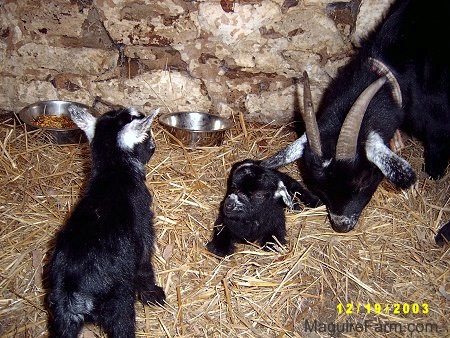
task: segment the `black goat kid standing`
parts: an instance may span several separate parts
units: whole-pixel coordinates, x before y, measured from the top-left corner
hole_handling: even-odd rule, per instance
[[[150,134],[150,127],[158,109],[147,117],[133,109],[121,109],[108,112],[97,119],[85,110],[73,106],[69,108],[73,121],[85,132],[90,142],[92,162],[92,171],[84,197],[77,204],[65,225],[56,237],[56,245],[48,269],[48,278],[50,290],[48,297],[48,304],[50,312],[49,328],[52,337],[77,337],[85,322],[95,322],[111,337],[135,337],[135,311],[134,306],[136,295],[143,304],[163,304],[165,297],[163,289],[155,284],[155,276],[151,261],[155,239],[152,220],[153,214],[150,208],[152,198],[145,184],[145,166],[155,151],[155,144]]]
[[[259,165],[259,161],[249,160],[244,160],[233,165],[229,175],[226,195],[220,206],[219,214],[214,226],[213,239],[206,245],[209,251],[219,256],[225,256],[233,253],[235,249],[235,243],[257,242],[267,250],[276,240],[281,244],[285,244],[286,231],[284,209],[285,207],[296,208],[294,201],[296,194],[306,205],[316,207],[320,201],[301,186],[301,184],[289,176],[274,169],[265,168]]]
[[[384,176],[399,188],[408,188],[416,182],[416,175],[408,162],[394,153],[388,146],[397,128],[402,129],[421,140],[424,146],[425,170],[432,179],[437,179],[444,175],[450,154],[450,59],[448,55],[450,30],[450,0],[436,0],[431,3],[421,0],[399,0],[393,4],[385,20],[369,38],[348,65],[342,68],[323,95],[317,121],[312,106],[307,75],[304,74],[305,123],[307,132],[293,143],[261,163],[268,168],[277,168],[300,158],[304,160],[304,182],[326,205],[334,231],[345,232],[352,230],[358,221],[360,214],[371,198]]]

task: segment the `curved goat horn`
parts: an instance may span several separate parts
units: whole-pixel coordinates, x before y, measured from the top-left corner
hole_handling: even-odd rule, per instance
[[[353,159],[356,155],[357,141],[362,121],[365,113],[370,102],[375,95],[384,84],[386,82],[387,78],[383,76],[372,83],[362,92],[353,104],[349,111],[341,129],[336,148],[336,160],[344,160]]]
[[[386,76],[387,80],[391,87],[392,91],[392,95],[395,101],[399,107],[402,107],[402,94],[400,86],[395,76],[392,71],[388,68],[388,66],[378,59],[370,58],[369,59],[372,64],[373,70],[375,70],[378,75],[382,76]]]
[[[312,96],[310,87],[308,74],[305,70],[303,74],[304,91],[303,89],[304,103],[304,107],[302,115],[305,123],[306,133],[311,150],[317,155],[321,157],[322,155],[321,144],[320,139],[320,135],[314,110],[312,100]]]

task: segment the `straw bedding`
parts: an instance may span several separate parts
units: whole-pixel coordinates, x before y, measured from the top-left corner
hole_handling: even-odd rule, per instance
[[[152,127],[158,149],[147,167],[147,183],[153,194],[157,239],[157,248],[154,260],[158,282],[167,292],[167,303],[162,307],[145,307],[136,302],[137,337],[329,337],[331,332],[305,332],[305,322],[364,324],[365,320],[381,323],[417,324],[418,331],[426,323],[438,324],[440,332],[414,333],[414,337],[443,337],[449,335],[450,295],[450,249],[436,247],[433,239],[436,229],[450,217],[450,174],[438,182],[429,181],[422,175],[414,189],[399,192],[387,182],[383,182],[365,211],[355,230],[347,234],[337,234],[331,230],[323,207],[298,211],[287,211],[288,244],[277,252],[265,252],[252,245],[240,245],[234,255],[221,260],[205,250],[225,187],[228,172],[232,164],[241,159],[266,157],[296,137],[289,128],[266,125],[244,125],[238,117],[223,146],[190,150],[171,144],[164,130],[157,123]],[[45,337],[47,315],[43,302],[45,292],[41,275],[55,234],[82,193],[90,163],[88,145],[59,146],[47,143],[44,133],[28,132],[13,118],[8,118],[0,126],[1,175],[0,232],[1,240],[0,263],[0,337]],[[365,308],[354,314],[339,314],[338,303],[358,305],[379,303],[384,307],[407,303],[428,304],[429,314],[365,313]],[[410,140],[401,152],[419,173],[423,162],[420,143]],[[408,332],[377,332],[373,326],[365,332],[350,331],[339,333],[339,337],[410,337]],[[84,337],[104,337],[97,327],[87,326],[83,332]],[[295,164],[281,169],[298,178]]]

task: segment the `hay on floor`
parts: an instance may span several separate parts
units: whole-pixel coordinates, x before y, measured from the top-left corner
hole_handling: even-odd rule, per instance
[[[448,248],[436,247],[433,239],[436,229],[450,218],[450,175],[435,183],[422,175],[414,188],[400,192],[384,181],[363,214],[356,230],[344,235],[331,231],[324,207],[287,212],[288,244],[279,252],[265,252],[252,245],[240,245],[235,255],[220,259],[208,253],[204,247],[210,237],[218,206],[224,195],[226,179],[232,163],[245,158],[264,158],[294,139],[295,135],[290,129],[266,125],[242,125],[242,119],[236,118],[236,127],[230,131],[224,146],[189,150],[171,144],[164,130],[157,123],[152,127],[158,149],[147,167],[147,183],[153,194],[158,249],[154,258],[158,282],[167,292],[167,304],[162,307],[145,307],[137,302],[137,337],[330,337],[329,333],[322,331],[312,333],[305,329],[305,322],[364,324],[366,320],[372,321],[367,332],[342,333],[341,337],[406,337],[409,331],[385,333],[376,331],[378,323],[401,323],[403,329],[432,330],[427,324],[436,324],[440,331],[414,335],[426,337],[444,337],[448,332],[450,308],[450,253]],[[1,175],[0,231],[1,241],[0,268],[0,337],[45,337],[47,314],[43,303],[44,295],[41,273],[55,234],[82,193],[89,169],[89,148],[85,145],[60,146],[47,143],[44,133],[28,132],[11,117],[0,127]],[[420,172],[422,162],[421,145],[410,140],[401,154]],[[420,313],[394,314],[392,307],[396,304],[420,304]],[[105,336],[95,327],[89,326],[84,329],[84,337]],[[340,314],[337,305],[354,303],[353,314]],[[299,178],[294,164],[281,169]],[[369,315],[363,307],[357,311],[357,304],[373,306]],[[382,304],[382,313],[374,313],[375,304]],[[422,304],[428,304],[429,313],[422,313]]]

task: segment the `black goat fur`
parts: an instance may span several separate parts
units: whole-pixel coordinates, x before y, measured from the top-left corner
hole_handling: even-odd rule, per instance
[[[149,127],[154,116],[146,117],[142,114],[130,109],[120,109],[109,112],[96,119],[86,111],[71,111],[72,118],[86,133],[90,140],[92,163],[90,178],[84,195],[74,208],[65,225],[57,235],[54,249],[48,268],[48,280],[50,291],[47,298],[48,307],[50,311],[49,328],[51,337],[77,337],[86,321],[98,324],[109,337],[135,337],[135,310],[134,305],[136,297],[144,304],[163,304],[165,297],[163,289],[155,284],[155,276],[151,261],[155,238],[153,226],[153,213],[150,209],[152,198],[146,184],[145,165],[150,159],[155,150],[155,143],[150,135]],[[152,119],[145,123],[149,126],[143,125],[145,119]]]
[[[316,207],[320,202],[317,198],[309,193],[299,182],[287,175],[274,169],[270,169],[260,166],[259,161],[245,160],[234,164],[229,175],[226,194],[220,205],[218,217],[214,225],[212,240],[206,245],[209,251],[219,256],[231,255],[235,250],[235,243],[256,242],[265,249],[271,248],[278,241],[281,245],[286,243],[285,207],[298,208],[298,202],[294,201],[298,197],[306,206]]]
[[[438,179],[445,174],[450,155],[450,59],[448,55],[449,40],[444,37],[450,36],[450,2],[446,0],[435,0],[432,4],[422,0],[397,0],[391,7],[386,17],[362,45],[350,62],[341,69],[324,93],[318,108],[317,120],[322,150],[321,157],[312,151],[304,136],[270,158],[262,161],[263,166],[277,168],[302,157],[303,178],[307,187],[320,198],[327,208],[333,230],[346,233],[354,228],[362,211],[370,200],[384,176],[399,188],[408,188],[416,182],[416,175],[408,162],[389,150],[389,143],[397,129],[401,129],[422,141],[424,146],[425,172],[433,179]],[[392,71],[401,89],[403,101],[401,107],[393,98],[390,85],[386,83],[374,97],[366,110],[358,136],[356,156],[350,160],[336,159],[336,145],[341,128],[350,108],[363,90],[381,76],[373,68],[372,59],[380,60]]]

